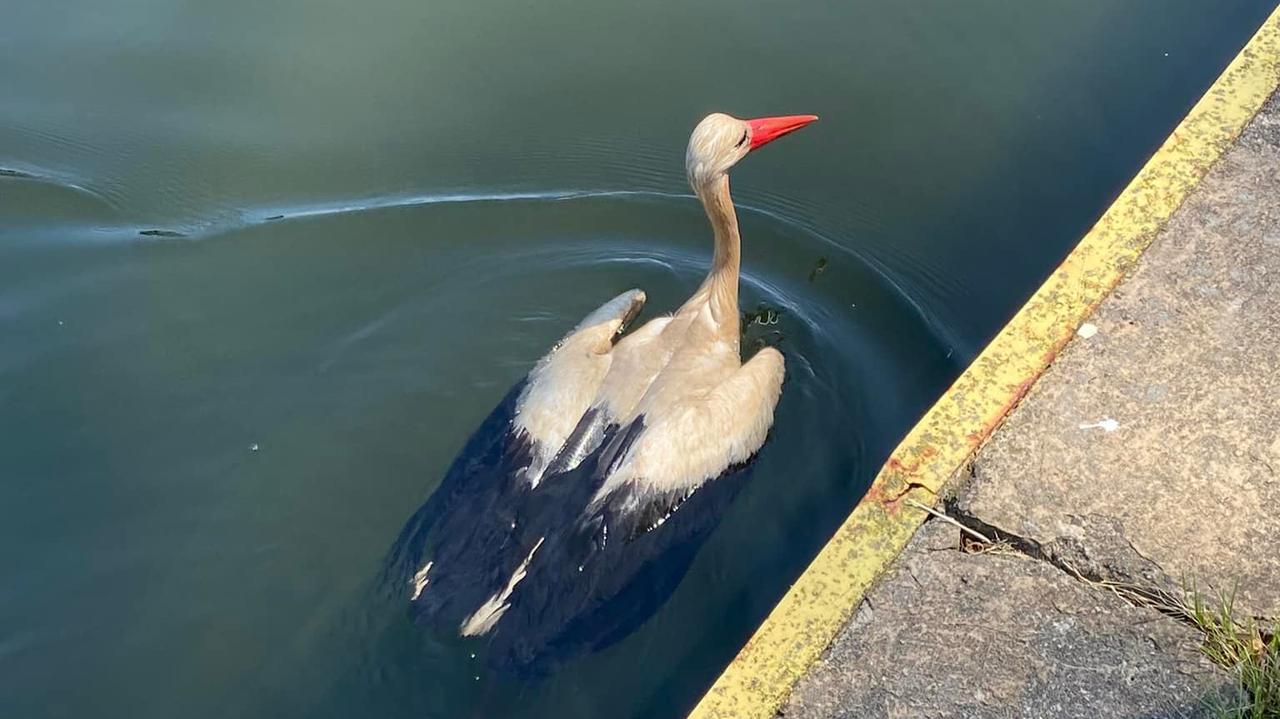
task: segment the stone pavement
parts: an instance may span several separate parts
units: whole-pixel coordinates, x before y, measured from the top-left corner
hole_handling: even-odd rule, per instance
[[[1238,610],[1261,617],[1280,617],[1280,101],[1274,95],[1151,245],[1129,277],[1110,296],[984,447],[948,506],[965,524],[1008,537],[1037,557],[957,552],[959,530],[936,519],[927,523],[810,673],[799,683],[781,714],[788,717],[1173,717],[1205,715],[1203,699],[1226,683],[1225,674],[1198,656],[1198,632],[1149,608],[1136,607],[1076,575],[1178,591],[1192,584],[1203,594],[1235,591]]]

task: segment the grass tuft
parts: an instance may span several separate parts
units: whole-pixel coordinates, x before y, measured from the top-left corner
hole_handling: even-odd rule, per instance
[[[1280,620],[1268,627],[1262,626],[1253,618],[1239,619],[1234,609],[1234,595],[1222,595],[1212,607],[1196,592],[1188,591],[1186,605],[1188,619],[1205,634],[1201,650],[1205,656],[1231,673],[1234,680],[1233,691],[1210,697],[1209,708],[1216,719],[1280,719]]]

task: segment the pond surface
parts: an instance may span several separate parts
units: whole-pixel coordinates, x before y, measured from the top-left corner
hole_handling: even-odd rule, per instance
[[[67,0],[11,6],[0,29],[0,547],[0,713],[6,716],[251,717],[670,717],[689,709],[857,500],[894,444],[1085,231],[1269,12],[1265,2],[1192,0],[902,3],[672,1],[649,3],[269,0]],[[746,159],[733,176],[744,232],[743,308],[767,307],[749,337],[779,342],[788,357],[788,384],[756,472],[667,605],[628,639],[541,682],[518,682],[484,671],[465,643],[442,642],[408,625],[403,607],[382,602],[375,583],[385,552],[477,423],[564,331],[602,301],[631,286],[648,291],[647,318],[676,307],[699,281],[710,255],[709,230],[683,182],[683,145],[696,120],[713,109],[745,116],[816,112],[823,121]]]

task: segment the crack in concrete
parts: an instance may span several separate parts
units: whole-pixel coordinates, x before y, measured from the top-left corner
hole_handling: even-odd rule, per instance
[[[1012,533],[985,521],[963,509],[953,497],[944,504],[946,514],[961,525],[992,538],[993,542],[1003,542],[1024,556],[1050,565],[1077,580],[1100,589],[1105,588],[1131,605],[1153,610],[1160,615],[1196,629],[1201,629],[1186,612],[1181,610],[1184,600],[1173,587],[1180,587],[1159,566],[1144,557],[1126,540],[1135,555],[1152,565],[1159,573],[1154,581],[1136,583],[1127,571],[1110,571],[1107,565],[1091,562],[1083,567],[1074,563],[1053,545],[1065,544],[1080,545],[1074,540],[1056,540],[1047,546],[1039,541]],[[1256,622],[1265,623],[1272,620],[1265,617],[1253,617]]]
[[[1063,543],[1063,539],[1055,540],[1047,550],[1044,543],[1009,532],[985,521],[963,509],[954,496],[944,503],[945,515],[964,527],[990,537],[993,542],[1006,544],[1027,558],[1043,562],[1096,589],[1106,589],[1132,606],[1152,610],[1157,614],[1201,632],[1205,630],[1187,610],[1187,595],[1194,590],[1175,582],[1158,565],[1145,557],[1121,534],[1135,555],[1147,562],[1159,572],[1156,579],[1141,583],[1136,583],[1127,571],[1103,571],[1107,566],[1092,562],[1083,568],[1075,564],[1054,549],[1053,545]],[[1249,617],[1256,627],[1272,626],[1280,618],[1255,615]],[[1270,633],[1264,631],[1264,641],[1270,641]],[[1066,540],[1071,544],[1080,544],[1074,540]],[[925,522],[934,521],[932,515]]]

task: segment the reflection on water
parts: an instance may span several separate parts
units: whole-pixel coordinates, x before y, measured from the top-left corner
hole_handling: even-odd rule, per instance
[[[675,716],[693,702],[844,516],[898,438],[1070,246],[1270,9],[1260,0],[1228,0],[1209,13],[1192,1],[883,4],[673,1],[635,4],[268,0],[74,0],[12,7],[0,31],[0,537],[6,581],[0,588],[0,707],[13,716]],[[775,343],[788,355],[788,382],[757,470],[671,600],[629,639],[542,682],[522,685],[482,672],[468,642],[425,635],[376,589],[383,553],[475,425],[565,330],[605,299],[633,286],[648,292],[647,317],[675,308],[700,281],[711,251],[705,217],[682,183],[682,146],[695,120],[712,109],[751,115],[814,111],[823,123],[744,162],[733,176],[744,234],[743,298],[748,344]]]

